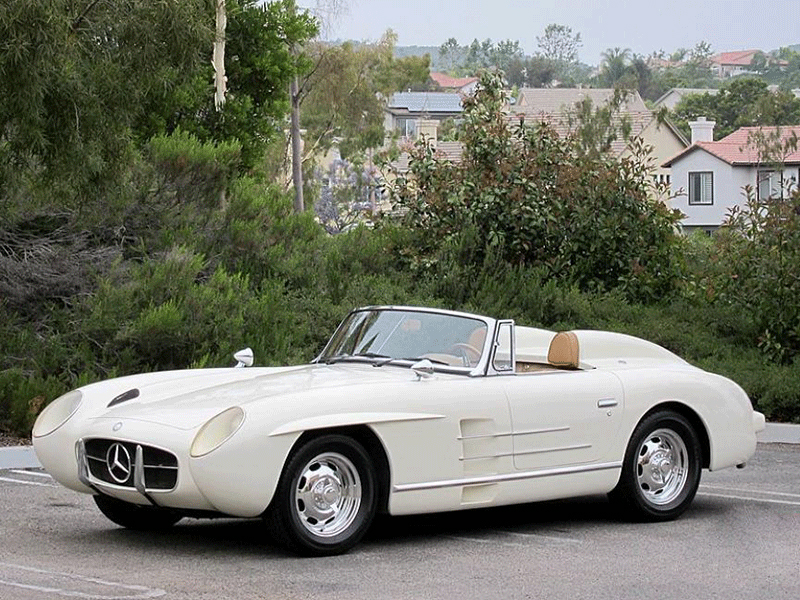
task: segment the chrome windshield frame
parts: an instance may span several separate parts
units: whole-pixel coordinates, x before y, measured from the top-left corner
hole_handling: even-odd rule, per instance
[[[342,321],[331,336],[323,349],[311,363],[320,363],[340,331],[354,313],[369,311],[386,311],[409,312],[435,314],[470,319],[483,322],[488,329],[481,349],[481,356],[477,365],[473,367],[458,367],[434,364],[434,371],[467,375],[471,377],[485,376],[490,370],[494,373],[490,367],[497,330],[498,319],[465,312],[434,308],[396,305],[375,305],[355,308]]]

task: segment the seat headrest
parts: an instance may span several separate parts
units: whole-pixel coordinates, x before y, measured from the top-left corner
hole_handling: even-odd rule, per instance
[[[567,332],[558,332],[553,338],[550,344],[548,354],[548,361],[551,365],[559,367],[575,369],[579,368],[579,344],[577,335],[573,332],[569,331]]]

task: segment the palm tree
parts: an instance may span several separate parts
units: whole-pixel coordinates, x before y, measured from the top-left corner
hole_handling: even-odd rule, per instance
[[[612,49],[608,49],[602,53],[601,71],[600,78],[607,87],[612,87],[627,74],[631,56],[631,50],[628,48],[623,49],[616,47]]]

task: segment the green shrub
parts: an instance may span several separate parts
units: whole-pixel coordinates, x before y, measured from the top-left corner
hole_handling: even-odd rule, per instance
[[[474,246],[469,254],[459,254],[477,267],[496,258],[512,265],[542,267],[549,276],[588,291],[603,291],[621,288],[630,299],[650,301],[672,294],[682,275],[676,230],[678,215],[653,196],[647,160],[648,148],[633,143],[631,157],[618,159],[600,153],[584,154],[582,142],[572,137],[562,138],[545,123],[533,126],[511,124],[506,113],[503,87],[497,74],[484,74],[475,96],[465,99],[465,116],[461,139],[465,143],[462,159],[458,165],[439,158],[425,139],[418,143],[411,155],[410,176],[399,173],[392,190],[399,205],[407,210],[406,224],[423,231],[421,255],[431,257],[448,244],[463,248],[467,242]]]

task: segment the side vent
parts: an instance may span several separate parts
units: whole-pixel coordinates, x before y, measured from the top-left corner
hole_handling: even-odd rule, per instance
[[[498,432],[495,420],[488,418],[472,418],[460,420],[461,460],[465,474],[493,474],[499,472],[499,460],[505,456],[510,456],[510,436]]]

